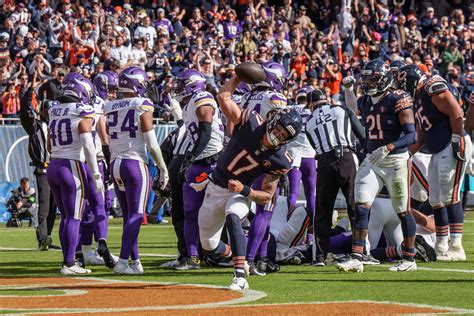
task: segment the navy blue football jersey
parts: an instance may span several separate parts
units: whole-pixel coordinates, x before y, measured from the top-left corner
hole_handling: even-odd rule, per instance
[[[265,173],[270,174],[285,174],[291,169],[292,159],[285,146],[273,149],[263,151],[261,141],[266,131],[266,121],[254,110],[245,109],[242,113],[241,122],[234,129],[232,136],[228,145],[217,161],[217,166],[211,176],[214,182],[219,185],[226,188],[229,180],[238,180],[245,185],[250,186],[256,178]]]
[[[366,153],[368,154],[380,147],[387,145],[396,141],[402,136],[403,132],[399,119],[399,112],[413,108],[413,102],[411,96],[407,93],[401,90],[396,90],[383,97],[374,105],[369,95],[358,98],[358,106],[366,132]],[[404,152],[408,150],[407,147],[392,151],[391,154]]]
[[[450,144],[452,132],[449,116],[440,112],[431,100],[432,96],[454,88],[449,86],[449,84],[441,77],[436,75],[427,78],[422,88],[416,97],[415,106],[415,116],[417,124],[419,125],[424,132],[424,144],[423,148],[427,153],[434,154],[440,152]]]

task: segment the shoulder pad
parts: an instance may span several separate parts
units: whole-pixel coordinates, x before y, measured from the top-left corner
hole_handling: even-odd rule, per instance
[[[90,105],[79,103],[76,104],[76,109],[75,114],[81,117],[88,117],[96,114],[96,111],[93,105]]]
[[[396,97],[395,98],[395,104],[394,108],[396,113],[405,109],[414,107],[413,106],[413,100],[411,96],[407,93],[405,91],[397,90],[395,92]]]
[[[429,96],[433,95],[438,94],[447,90],[448,90],[448,86],[446,81],[441,77],[437,75],[436,75],[434,76],[433,76],[427,80],[424,86],[424,88],[426,92]]]
[[[153,112],[155,108],[154,105],[150,99],[146,98],[142,98],[138,107],[142,110],[146,111],[147,112]]]
[[[214,99],[211,93],[207,92],[208,91],[205,91],[197,93],[193,96],[193,105],[197,107],[208,104],[212,104],[214,103]]]

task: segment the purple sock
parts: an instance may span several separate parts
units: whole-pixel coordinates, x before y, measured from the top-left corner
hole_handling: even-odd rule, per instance
[[[264,210],[264,205],[257,205],[256,211],[256,215],[251,224],[248,236],[247,257],[247,261],[254,262],[255,257],[262,241],[263,241],[266,230],[271,220],[272,212]]]
[[[75,263],[75,257],[76,247],[78,243],[79,235],[80,220],[72,218],[66,218],[64,221],[63,235],[62,239],[64,263],[68,266]]]
[[[267,250],[270,237],[270,226],[268,225],[266,230],[262,241],[260,246],[259,253],[260,258],[266,258],[267,256]]]
[[[140,229],[143,218],[143,214],[139,213],[131,213],[131,212],[127,215],[127,219],[124,225],[123,233],[122,238],[122,245],[120,253],[120,258],[126,260],[130,257],[132,251],[137,253],[134,253],[135,260],[138,259],[138,249],[137,242]]]
[[[296,203],[300,192],[300,186],[302,175],[301,171],[297,168],[295,167],[290,170],[288,174],[289,186],[289,194],[287,199],[288,203],[288,207],[289,209],[293,209],[296,207]]]
[[[313,221],[313,215],[315,208],[316,176],[317,178],[316,169],[316,164],[314,158],[302,158],[301,165],[300,169],[302,174],[301,178],[305,194],[306,202],[306,209],[310,218],[312,224]]]

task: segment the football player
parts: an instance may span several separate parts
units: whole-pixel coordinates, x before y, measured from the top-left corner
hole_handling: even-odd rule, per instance
[[[365,148],[367,155],[357,173],[355,183],[355,193],[356,207],[351,259],[347,261],[336,265],[339,270],[348,271],[363,272],[362,256],[368,231],[368,224],[371,205],[381,189],[385,184],[391,199],[393,208],[400,219],[404,237],[403,250],[403,260],[393,267],[389,267],[389,271],[409,271],[416,270],[416,263],[414,259],[415,251],[414,247],[416,226],[414,218],[410,211],[409,187],[411,171],[408,150],[408,145],[415,143],[416,139],[415,121],[412,106],[412,97],[407,93],[401,90],[389,91],[392,85],[393,77],[389,66],[379,59],[368,62],[361,71],[361,83],[365,95],[358,99],[358,106],[366,127],[366,139]]]
[[[213,96],[206,89],[206,79],[199,71],[188,69],[181,72],[177,77],[174,90],[176,100],[183,105],[183,120],[186,126],[187,137],[191,138],[193,145],[192,149],[187,153],[182,164],[180,172],[185,179],[183,184],[184,208],[184,231],[188,257],[175,267],[178,270],[196,269],[200,267],[199,256],[199,238],[198,215],[204,196],[204,192],[196,192],[189,184],[195,182],[197,177],[204,173],[209,174],[215,166],[219,155],[223,148],[224,134],[224,128],[221,121],[221,115]]]
[[[287,81],[287,74],[285,68],[281,65],[275,62],[271,62],[262,63],[262,67],[265,72],[266,76],[265,80],[257,84],[253,85],[253,89],[247,93],[243,95],[240,106],[244,110],[256,111],[264,120],[270,112],[279,109],[285,108],[287,104],[287,100],[285,96],[279,92],[285,88]],[[246,256],[249,266],[250,274],[264,276],[266,268],[266,256],[269,233],[269,227],[272,214],[275,205],[275,201],[279,194],[279,188],[277,187],[274,197],[268,205],[257,204],[255,216],[251,223],[248,235],[248,244]],[[255,180],[255,183],[251,186],[256,189],[261,189],[263,175]],[[255,258],[258,251],[260,260],[255,264]]]
[[[296,208],[296,204],[300,191],[300,183],[302,182],[305,193],[306,203],[306,209],[310,219],[311,224],[315,207],[316,175],[316,162],[314,158],[316,154],[307,137],[305,131],[305,126],[307,121],[311,115],[311,111],[307,106],[306,98],[308,93],[314,90],[311,86],[306,86],[299,91],[296,97],[297,105],[291,107],[299,112],[303,120],[303,127],[302,131],[294,142],[288,144],[288,150],[293,159],[293,163],[292,168],[288,174],[289,186],[288,207],[290,216],[292,211]],[[312,229],[308,230],[312,233]]]
[[[81,222],[81,246],[85,264],[89,264],[93,265],[104,264],[109,268],[113,268],[117,259],[110,252],[106,243],[108,231],[108,218],[105,209],[105,198],[105,194],[94,194],[87,199],[86,207]],[[105,71],[100,73],[94,78],[93,83],[96,95],[94,105],[96,112],[93,124],[95,146],[97,154],[98,167],[104,181],[106,180],[106,168],[110,163],[110,152],[108,144],[108,138],[106,130],[106,122],[103,110],[106,100],[109,101],[116,99],[118,88],[118,75],[112,71]],[[92,249],[92,239],[94,232],[98,242],[96,250]],[[89,176],[90,171],[86,164],[86,170]]]
[[[203,250],[208,255],[222,255],[226,253],[225,245],[220,239],[224,224],[228,229],[234,267],[234,276],[230,289],[235,290],[247,289],[249,285],[245,277],[245,268],[246,240],[242,229],[241,220],[248,214],[250,202],[253,201],[260,205],[269,205],[274,198],[280,175],[288,172],[291,166],[292,160],[286,149],[285,144],[295,139],[302,128],[302,118],[295,110],[285,109],[271,112],[266,121],[254,110],[242,110],[231,98],[232,94],[239,83],[239,79],[235,75],[223,87],[217,97],[219,104],[224,115],[234,124],[235,128],[228,146],[219,158],[216,167],[209,177],[210,181],[207,186],[203,203],[199,211],[199,221],[200,239]],[[250,187],[259,175],[264,175],[260,189]]]
[[[92,135],[93,121],[95,114],[95,110],[93,106],[94,96],[92,83],[79,74],[76,73],[70,76],[70,81],[64,86],[63,95],[59,97],[57,102],[53,102],[49,110],[49,135],[48,142],[51,154],[51,162],[48,168],[47,178],[57,205],[61,213],[61,219],[59,232],[64,261],[60,274],[65,275],[88,274],[91,270],[83,268],[75,262],[75,251],[78,243],[80,222],[84,208],[86,195],[94,192],[87,192],[86,184],[90,181],[94,183],[96,193],[102,194],[104,187],[103,181],[98,166],[96,158],[96,152]],[[84,165],[85,160],[92,174],[91,181]]]
[[[434,210],[436,229],[436,241],[435,248],[438,260],[449,261],[465,261],[466,257],[462,244],[462,239],[464,216],[463,208],[459,198],[462,180],[464,176],[468,161],[471,157],[472,147],[471,141],[464,129],[463,119],[464,115],[461,107],[444,79],[436,75],[427,78],[417,65],[408,65],[401,68],[398,78],[400,87],[412,95],[415,101],[415,110],[417,122],[418,142],[411,150],[415,153],[422,145],[424,151],[432,155],[428,171],[429,202]]]
[[[125,69],[119,74],[119,92],[123,98],[107,102],[104,109],[107,118],[107,122],[111,155],[111,164],[110,168],[116,195],[123,213],[124,227],[123,225],[122,244],[119,259],[113,271],[118,274],[143,274],[143,268],[139,259],[138,246],[138,237],[151,187],[147,164],[148,160],[146,150],[148,149],[155,163],[160,170],[159,181],[162,189],[168,183],[168,174],[153,126],[153,115],[154,107],[151,101],[146,97],[148,76],[141,68],[132,66]],[[127,263],[130,256],[132,264]]]

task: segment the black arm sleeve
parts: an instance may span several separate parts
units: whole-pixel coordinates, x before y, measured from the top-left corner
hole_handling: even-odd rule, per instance
[[[353,132],[360,142],[363,142],[365,139],[365,130],[355,114],[352,110],[346,107],[345,109],[349,117],[352,129]]]
[[[34,89],[30,88],[22,95],[20,95],[20,100],[21,105],[20,114],[20,121],[22,126],[28,135],[34,134],[36,130],[37,124],[33,107],[32,102],[31,103],[33,90]]]
[[[199,122],[198,133],[198,139],[194,146],[193,150],[191,152],[188,156],[187,159],[193,162],[195,158],[199,156],[199,155],[205,148],[211,139],[212,123],[208,122]]]
[[[110,167],[110,160],[111,154],[110,150],[109,145],[102,145],[102,149],[107,166],[108,167]]]

